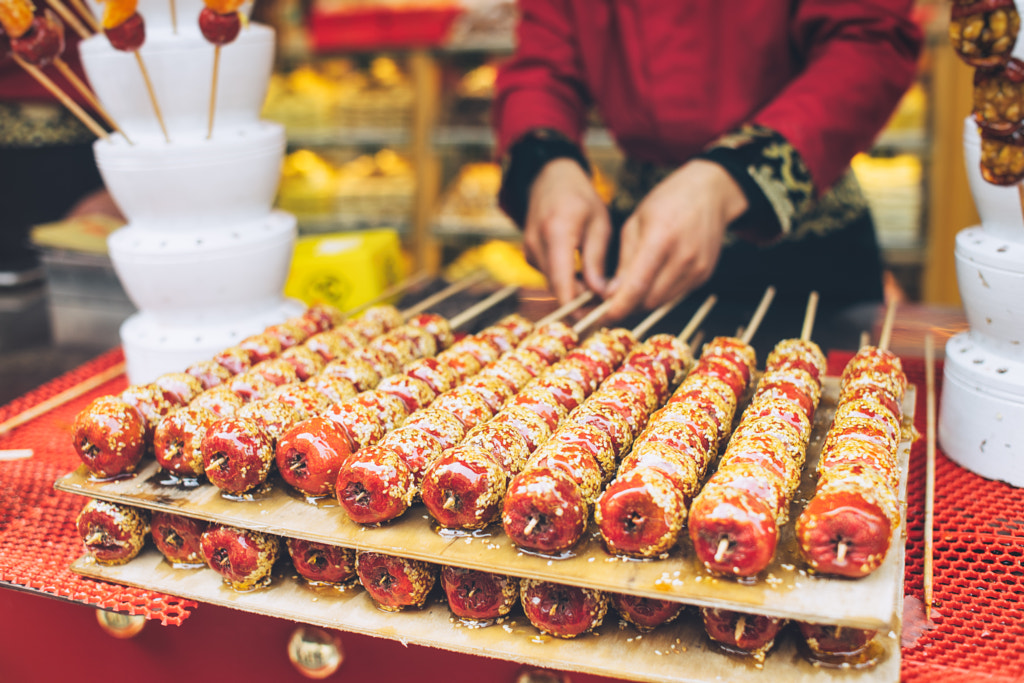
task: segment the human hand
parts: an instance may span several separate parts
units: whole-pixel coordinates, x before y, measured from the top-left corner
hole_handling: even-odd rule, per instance
[[[584,273],[588,283],[600,293],[593,283],[603,283],[604,257],[611,231],[608,211],[594,189],[590,179],[577,162],[560,157],[547,163],[532,184],[524,234],[524,244],[528,260],[545,274],[551,289],[561,304],[566,303],[579,293],[580,284],[576,277],[576,251],[582,250]]]
[[[639,307],[652,309],[697,288],[711,276],[718,259],[728,224],[747,210],[747,201],[743,191],[729,173],[717,163],[700,159],[688,162],[663,180],[643,199],[623,226],[619,261],[615,276],[605,292],[608,305],[606,319],[621,319]]]

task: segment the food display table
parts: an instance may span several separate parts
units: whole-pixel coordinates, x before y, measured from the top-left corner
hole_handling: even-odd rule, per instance
[[[0,614],[4,614],[5,633],[0,642],[0,670],[13,673],[13,680],[34,680],[86,669],[145,675],[151,680],[179,680],[184,666],[209,678],[220,675],[257,680],[297,679],[282,650],[293,623],[144,590],[82,578],[68,569],[82,552],[72,523],[83,499],[53,489],[53,482],[79,466],[68,437],[72,419],[94,396],[119,391],[125,382],[121,377],[1,437],[0,450],[32,449],[33,457],[0,460],[0,583],[29,592],[0,591]],[[1024,599],[1024,492],[980,478],[938,456],[936,487],[935,605],[932,623],[925,623],[922,603],[924,444],[920,438],[911,449],[908,482],[901,679],[906,680],[1018,680],[1024,670],[1024,632],[1020,604]],[[512,680],[522,665],[503,658],[501,626],[494,626],[494,638],[467,637],[463,653],[478,652],[488,658],[437,650],[349,632],[341,634],[347,658],[338,677],[367,675],[386,679],[459,680]],[[602,631],[608,631],[608,647],[602,648],[600,638],[588,636],[572,642],[569,647],[597,648],[601,656],[627,659],[633,656],[662,658],[666,678],[688,671],[687,652],[710,648],[698,635],[686,640],[683,625],[679,634],[688,647],[648,643],[610,618]],[[147,628],[138,638],[116,643],[94,625],[90,611],[68,604],[67,600],[144,616],[178,628]],[[0,409],[0,421],[121,360],[115,350]],[[403,616],[369,613],[361,632],[387,636],[388,618]],[[909,381],[923,389],[923,362],[902,352]],[[316,613],[317,597],[309,594],[309,622],[329,624],[336,615]],[[850,353],[830,352],[830,374],[838,373]],[[924,393],[917,391],[917,429],[924,434]],[[573,681],[605,680],[591,675],[572,673]],[[795,658],[795,652],[775,651],[769,658]],[[535,665],[545,663],[543,654],[523,660]],[[63,598],[65,602],[38,600],[37,594]],[[446,615],[439,614],[438,629],[449,623]],[[559,668],[557,656],[551,656],[551,668]],[[303,620],[301,612],[288,617]]]

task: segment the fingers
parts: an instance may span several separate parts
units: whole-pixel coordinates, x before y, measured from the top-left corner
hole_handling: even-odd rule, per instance
[[[646,302],[650,288],[655,277],[659,275],[671,252],[658,232],[643,234],[645,227],[638,218],[634,229],[627,232],[629,220],[623,231],[623,253],[614,279],[615,287],[610,296],[607,319],[616,320],[621,319]]]
[[[608,283],[605,272],[607,253],[611,232],[610,218],[607,211],[597,211],[591,219],[584,234],[582,249],[582,266],[584,280],[589,288],[600,295],[605,296],[607,292]]]
[[[547,239],[547,251],[546,255],[547,265],[545,272],[548,278],[550,287],[561,305],[567,303],[575,297],[577,284],[576,273],[576,253],[581,229],[571,221],[554,220],[549,223],[545,232]]]

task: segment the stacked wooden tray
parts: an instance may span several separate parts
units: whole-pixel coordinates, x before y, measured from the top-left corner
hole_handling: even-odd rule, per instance
[[[59,490],[154,510],[160,510],[258,531],[447,564],[618,592],[800,620],[879,630],[877,663],[869,669],[824,668],[804,660],[792,638],[783,639],[759,670],[745,659],[724,655],[706,640],[698,617],[689,617],[641,636],[633,627],[621,628],[611,616],[598,633],[567,641],[541,635],[521,613],[486,628],[469,628],[452,617],[442,599],[418,611],[386,613],[377,609],[364,591],[310,586],[295,576],[286,559],[269,587],[248,593],[235,593],[210,569],[174,569],[152,548],[124,566],[107,568],[84,556],[72,568],[85,575],[258,613],[446,649],[551,667],[645,681],[815,681],[848,680],[898,681],[906,514],[883,566],[871,576],[855,581],[807,575],[799,559],[791,523],[783,531],[777,557],[756,583],[740,583],[708,574],[696,561],[685,533],[679,546],[661,559],[637,562],[608,555],[594,529],[567,557],[547,558],[519,551],[497,527],[470,534],[438,532],[420,504],[387,526],[368,528],[352,523],[332,499],[310,502],[279,480],[247,501],[228,500],[211,484],[188,489],[165,481],[166,475],[152,460],[131,479],[97,482],[82,468],[56,481]],[[833,415],[838,395],[838,379],[827,377],[808,452],[808,466],[791,515],[794,520],[813,491],[818,453]],[[901,493],[904,500],[912,430],[907,429],[900,447]],[[909,387],[904,408],[908,421],[912,418],[915,388]]]

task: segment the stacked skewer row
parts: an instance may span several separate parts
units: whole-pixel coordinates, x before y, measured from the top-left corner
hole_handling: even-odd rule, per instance
[[[667,309],[657,312],[634,330],[602,330],[578,342],[594,318],[589,316],[573,328],[557,321],[570,307],[535,325],[513,316],[452,346],[441,318],[390,314],[396,327],[403,316],[429,330],[440,355],[391,363],[384,381],[356,383],[349,392],[335,392],[328,407],[319,401],[279,424],[252,400],[221,421],[260,424],[268,442],[255,459],[247,443],[260,439],[222,436],[209,424],[200,443],[201,466],[179,476],[206,476],[228,496],[244,497],[268,480],[247,474],[276,464],[281,480],[312,499],[332,495],[352,521],[377,526],[403,516],[417,499],[444,533],[467,533],[500,522],[506,535],[523,551],[553,556],[571,552],[593,518],[609,553],[638,558],[663,558],[687,529],[699,561],[718,576],[754,580],[770,561],[798,482],[824,373],[824,357],[810,339],[813,301],[800,338],[779,342],[734,432],[732,418],[747,397],[756,374],[756,357],[749,343],[771,299],[767,296],[742,338],[713,338],[695,364],[687,342],[714,301],[708,301],[683,333],[640,339]],[[899,407],[905,382],[896,356],[870,346],[856,355],[843,377],[843,402],[821,458],[819,493],[797,524],[810,570],[852,577],[843,567],[855,565],[862,576],[881,561],[899,517],[892,512],[893,476],[900,421]],[[558,637],[575,637],[599,626],[610,602],[626,620],[646,630],[672,620],[685,607],[678,603],[526,579],[289,538],[284,544],[298,573],[310,582],[335,584],[357,580],[383,610],[421,606],[439,578],[454,616],[485,622],[503,618],[518,602],[537,629]],[[265,585],[282,546],[277,537],[157,511],[148,523],[155,545],[174,566],[210,566],[239,591]],[[88,549],[99,562],[127,562],[143,545],[148,525],[143,511],[93,500],[80,515],[79,527]],[[784,621],[746,613],[703,609],[708,636],[729,648],[762,659]],[[847,657],[862,654],[874,632],[816,624],[802,624],[808,647],[817,655]],[[218,484],[221,470],[244,472],[248,488]],[[292,389],[273,388],[274,404],[289,405]],[[892,417],[877,428],[869,415],[881,405]],[[303,394],[325,371],[307,368]],[[863,526],[864,512],[873,513],[873,526]],[[724,446],[717,472],[705,481]],[[346,328],[332,315],[332,331]]]

